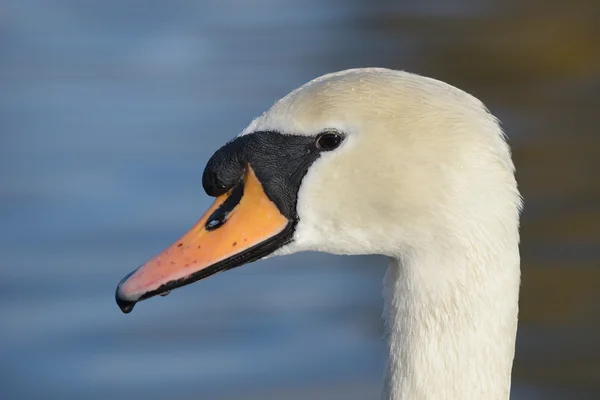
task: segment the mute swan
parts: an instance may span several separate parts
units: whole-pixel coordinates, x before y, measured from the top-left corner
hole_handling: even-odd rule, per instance
[[[443,82],[399,71],[373,68],[349,70],[322,76],[291,92],[256,119],[236,138],[217,151],[208,162],[202,178],[205,191],[217,199],[193,228],[167,249],[124,278],[116,290],[116,300],[123,312],[130,312],[136,302],[238,266],[272,255],[282,255],[308,250],[340,254],[382,254],[391,258],[384,284],[385,310],[389,352],[383,398],[390,399],[508,399],[517,325],[520,276],[519,235],[518,229],[521,205],[509,149],[498,122],[478,99]]]

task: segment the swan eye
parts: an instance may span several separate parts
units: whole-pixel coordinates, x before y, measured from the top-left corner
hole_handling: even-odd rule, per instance
[[[317,138],[316,143],[317,148],[324,151],[328,151],[332,150],[336,148],[342,143],[343,137],[341,134],[334,132],[328,132],[320,134]]]

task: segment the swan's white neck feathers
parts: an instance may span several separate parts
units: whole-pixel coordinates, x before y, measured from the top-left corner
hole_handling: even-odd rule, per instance
[[[402,260],[392,260],[385,278],[385,318],[388,338],[389,354],[385,385],[386,399],[508,399],[517,323],[519,276],[517,243],[512,243],[513,250],[505,248],[495,254],[489,254],[483,249],[471,249],[458,245],[455,251],[449,252],[445,248],[436,254],[431,252],[406,254]],[[459,270],[460,274],[447,272]],[[463,253],[471,253],[466,258]]]

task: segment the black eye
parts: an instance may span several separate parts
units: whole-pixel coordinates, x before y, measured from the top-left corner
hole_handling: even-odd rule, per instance
[[[334,149],[338,147],[341,143],[344,137],[340,134],[335,132],[327,132],[321,134],[317,137],[316,144],[318,149],[325,151],[329,151]]]

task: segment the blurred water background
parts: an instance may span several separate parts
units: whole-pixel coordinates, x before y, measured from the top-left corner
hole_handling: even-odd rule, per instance
[[[278,98],[317,75],[350,67],[379,66],[408,70],[445,80],[478,96],[500,117],[512,144],[521,189],[526,201],[522,233],[523,278],[519,335],[513,378],[513,399],[600,399],[600,138],[598,115],[600,108],[600,5],[599,1],[435,0],[390,1],[380,0],[255,0],[167,1],[3,0],[0,8],[0,399],[377,399],[385,358],[381,320],[381,283],[387,260],[381,257],[336,257],[313,253],[273,259],[225,273],[138,306],[132,314],[124,317],[113,302],[113,290],[121,277],[183,233],[211,202],[201,188],[201,173],[209,156]]]

